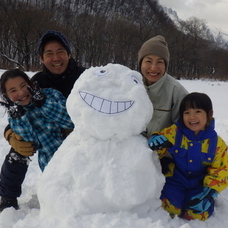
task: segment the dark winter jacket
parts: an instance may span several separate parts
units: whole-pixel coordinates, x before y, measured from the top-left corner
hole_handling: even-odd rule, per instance
[[[59,75],[51,73],[44,65],[43,70],[44,71],[36,73],[32,78],[32,81],[37,81],[40,87],[43,88],[53,88],[59,91],[67,98],[71,91],[73,87],[75,82],[85,69],[85,68],[77,66],[77,64],[73,58],[69,59],[69,64],[67,69],[64,73]]]

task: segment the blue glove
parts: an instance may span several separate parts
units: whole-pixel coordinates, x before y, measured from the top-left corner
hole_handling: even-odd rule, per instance
[[[217,191],[208,187],[204,187],[203,192],[200,193],[195,196],[192,197],[188,205],[188,208],[193,210],[195,214],[196,213],[199,214],[203,213],[203,212],[208,210],[211,205],[214,204],[214,198],[217,197],[218,193],[216,192]]]
[[[168,140],[165,136],[156,134],[154,134],[149,138],[148,143],[149,147],[153,150],[157,150],[161,148],[168,148],[173,146],[173,144],[169,141]]]

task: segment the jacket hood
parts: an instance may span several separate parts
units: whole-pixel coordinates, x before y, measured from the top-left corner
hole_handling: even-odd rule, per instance
[[[186,135],[187,138],[193,141],[201,141],[212,137],[217,136],[217,134],[214,128],[215,128],[215,122],[214,117],[210,122],[208,126],[207,126],[205,130],[201,131],[196,135],[195,135],[193,131],[187,128],[180,120],[180,118],[176,124],[180,131],[182,131],[183,134]]]

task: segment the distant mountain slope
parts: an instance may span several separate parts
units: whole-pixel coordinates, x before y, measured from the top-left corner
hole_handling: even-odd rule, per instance
[[[228,50],[228,34],[222,31],[218,28],[212,28],[207,26],[207,29],[205,30],[205,34],[204,34],[207,39],[210,40],[214,41],[219,47],[223,48]],[[179,18],[177,12],[171,8],[163,7],[162,7],[165,13],[167,14],[177,27],[178,28],[180,28],[180,24],[183,20]]]

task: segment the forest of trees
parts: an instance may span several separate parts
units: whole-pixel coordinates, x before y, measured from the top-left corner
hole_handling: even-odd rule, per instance
[[[192,17],[185,21],[180,21],[178,28],[162,9],[157,0],[143,0],[139,1],[125,0],[101,0],[97,1],[91,0],[0,0],[0,69],[6,69],[17,67],[27,71],[31,70],[36,72],[41,67],[37,52],[37,47],[38,41],[42,34],[47,30],[58,30],[64,33],[70,42],[73,56],[80,65],[86,67],[104,65],[111,62],[125,65],[133,69],[137,70],[137,53],[143,42],[154,36],[159,34],[165,36],[169,46],[171,57],[168,72],[177,78],[195,79],[196,78],[215,78],[221,80],[228,80],[228,50],[225,44],[222,48],[213,38],[208,38],[208,29],[205,22],[197,18]]]

